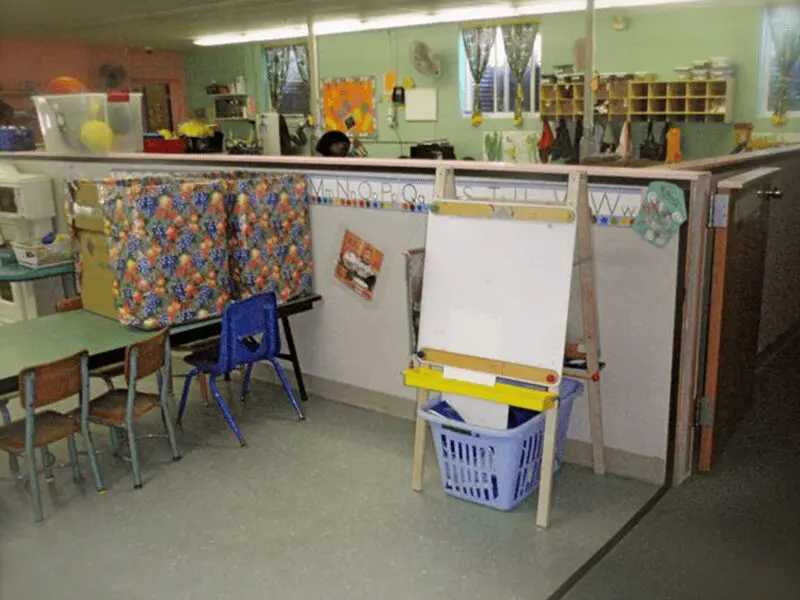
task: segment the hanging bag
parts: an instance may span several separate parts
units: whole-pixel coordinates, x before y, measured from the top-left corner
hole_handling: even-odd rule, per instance
[[[654,124],[651,119],[648,123],[647,134],[644,142],[640,146],[640,158],[647,160],[658,161],[663,160],[662,155],[662,146],[655,140],[654,131]],[[666,149],[664,144],[664,155]]]
[[[566,120],[562,118],[559,122],[555,134],[555,139],[551,153],[551,159],[553,162],[560,161],[569,161],[574,159],[574,150]]]

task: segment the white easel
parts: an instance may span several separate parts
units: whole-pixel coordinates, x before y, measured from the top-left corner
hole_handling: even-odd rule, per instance
[[[589,402],[594,471],[598,474],[605,474],[601,400],[599,387],[600,369],[591,211],[589,207],[587,174],[581,170],[570,174],[564,204],[531,207],[527,216],[513,217],[534,220],[557,220],[567,205],[575,207],[577,215],[576,240],[583,319],[583,339],[586,350],[586,370],[564,369],[563,376],[585,380]],[[426,424],[419,412],[427,406],[430,391],[451,392],[501,403],[525,407],[545,412],[545,431],[537,515],[537,526],[548,527],[555,460],[555,447],[558,418],[558,385],[546,385],[548,392],[534,391],[499,385],[492,387],[444,379],[439,372],[423,366],[409,369],[404,372],[406,384],[417,389],[417,413],[413,459],[412,489],[419,492],[422,488]],[[497,373],[498,362],[472,356],[463,356],[437,351],[428,351],[422,361],[438,365],[448,365],[472,370]],[[434,197],[438,199],[453,199],[457,197],[453,169],[439,168],[436,174]],[[454,200],[440,203],[440,210],[461,211],[461,216],[480,217],[495,209],[489,203],[465,203]],[[535,367],[499,363],[499,369],[515,369],[518,374],[517,379],[542,382],[553,379]],[[516,210],[527,210],[521,206]]]

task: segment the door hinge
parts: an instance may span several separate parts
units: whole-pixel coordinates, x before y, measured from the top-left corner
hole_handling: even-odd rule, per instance
[[[727,228],[728,224],[728,217],[730,196],[727,194],[714,194],[711,199],[709,214],[708,225],[709,228]]]
[[[714,404],[711,398],[704,396],[697,399],[695,410],[695,428],[709,428],[713,426],[714,418]]]

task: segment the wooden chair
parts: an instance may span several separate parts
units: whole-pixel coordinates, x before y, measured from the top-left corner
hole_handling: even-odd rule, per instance
[[[12,421],[8,405],[11,399],[18,396],[17,392],[5,393],[7,394],[0,395],[0,418],[5,426],[11,425]],[[20,478],[19,465],[16,455],[9,453],[9,467],[12,478],[16,480]]]
[[[88,352],[83,351],[69,357],[50,363],[27,368],[19,373],[19,391],[21,404],[25,410],[25,419],[5,425],[0,430],[0,448],[17,457],[23,456],[27,464],[34,517],[37,522],[43,520],[43,515],[38,478],[39,471],[36,460],[35,450],[40,448],[45,473],[51,478],[52,473],[47,446],[63,439],[67,440],[73,477],[76,482],[82,478],[74,435],[82,431],[80,424],[73,414],[64,414],[52,410],[38,411],[36,410],[78,394],[84,411],[88,406],[89,389],[88,366]],[[87,428],[83,436],[98,492],[105,491],[97,463],[93,444]]]
[[[134,344],[126,348],[124,368],[124,373],[128,385],[127,389],[112,389],[97,398],[90,400],[81,415],[82,426],[87,429],[89,422],[105,425],[124,433],[129,447],[132,478],[135,490],[142,487],[142,482],[137,447],[137,438],[134,429],[134,421],[154,409],[160,407],[165,430],[171,446],[174,462],[181,459],[175,436],[174,425],[170,414],[169,397],[167,377],[170,372],[170,348],[168,331],[164,330],[148,340]],[[137,391],[137,384],[140,380],[153,374],[157,376],[158,394],[151,394]],[[116,434],[112,438],[119,453],[120,437]]]
[[[99,378],[105,382],[109,391],[114,389],[113,379],[124,375],[124,363],[119,363],[96,369],[90,370],[90,377]],[[57,302],[56,309],[58,313],[70,312],[84,309],[81,297],[74,297],[61,300]]]

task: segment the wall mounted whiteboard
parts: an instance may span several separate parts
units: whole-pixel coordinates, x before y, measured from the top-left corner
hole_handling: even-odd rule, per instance
[[[419,346],[548,369],[562,374],[575,246],[576,223],[546,223],[534,221],[471,218],[430,214],[428,218],[425,266],[419,338]]]

